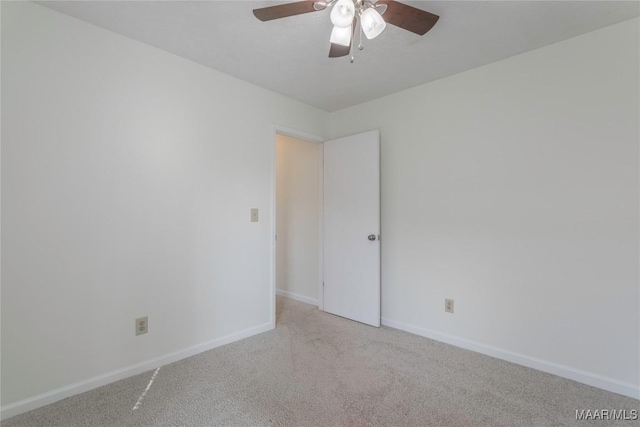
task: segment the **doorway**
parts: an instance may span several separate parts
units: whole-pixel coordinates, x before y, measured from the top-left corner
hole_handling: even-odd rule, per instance
[[[271,311],[272,327],[276,327],[276,294],[315,305],[323,311],[373,326],[380,326],[380,168],[379,155],[380,139],[378,129],[324,142],[319,138],[276,127],[272,159],[272,217],[271,282],[272,298]]]
[[[273,150],[272,202],[273,216],[272,228],[274,236],[272,251],[272,281],[274,300],[272,306],[272,323],[275,328],[276,294],[317,306],[322,309],[321,287],[322,283],[322,188],[323,181],[322,154],[322,138],[287,129],[277,127]]]

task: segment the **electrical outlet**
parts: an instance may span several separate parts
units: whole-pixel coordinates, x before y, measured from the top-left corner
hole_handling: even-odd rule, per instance
[[[135,319],[135,327],[136,335],[146,334],[148,331],[148,317],[146,316],[144,317]]]
[[[454,300],[452,299],[445,299],[445,312],[450,313],[454,313]]]
[[[259,210],[256,208],[252,208],[251,211],[251,222],[259,222]]]

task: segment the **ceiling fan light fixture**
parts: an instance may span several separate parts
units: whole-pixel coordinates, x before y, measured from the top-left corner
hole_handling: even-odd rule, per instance
[[[378,11],[374,8],[368,8],[362,12],[361,17],[360,15],[362,29],[365,35],[368,39],[372,39],[376,37],[381,34],[386,27],[386,23]]]
[[[333,7],[330,15],[332,23],[337,27],[344,28],[348,27],[352,24],[355,14],[355,5],[352,0],[339,0]]]
[[[335,58],[349,56],[354,61],[353,53],[354,31],[356,26],[360,26],[358,51],[363,49],[363,34],[369,39],[373,39],[382,33],[388,24],[392,25],[421,36],[427,33],[439,21],[439,16],[395,0],[291,0],[285,3],[254,9],[253,13],[256,18],[263,22],[330,9],[330,17],[334,27],[330,37],[331,43],[328,58]]]
[[[330,38],[330,42],[336,44],[344,46],[351,46],[352,29],[351,25],[345,28],[334,26]]]

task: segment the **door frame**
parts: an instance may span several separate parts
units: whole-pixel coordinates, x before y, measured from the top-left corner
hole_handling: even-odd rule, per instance
[[[283,135],[311,142],[319,145],[321,150],[318,161],[319,179],[319,216],[318,239],[319,245],[318,306],[319,310],[323,311],[323,277],[324,273],[323,266],[323,187],[324,176],[323,159],[324,158],[322,150],[325,138],[279,125],[272,125],[272,135],[270,167],[270,211],[271,215],[270,234],[271,243],[270,264],[270,291],[271,296],[270,307],[270,311],[271,329],[275,328],[276,324],[276,299],[277,285],[276,281],[277,265],[277,245],[276,236],[277,214],[276,147],[278,135]]]

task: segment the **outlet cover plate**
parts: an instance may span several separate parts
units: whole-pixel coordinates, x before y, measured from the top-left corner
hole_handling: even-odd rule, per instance
[[[148,317],[146,316],[144,317],[135,319],[135,323],[136,331],[136,335],[146,334],[148,331]]]
[[[454,313],[454,300],[452,299],[445,299],[445,312],[450,313]]]

